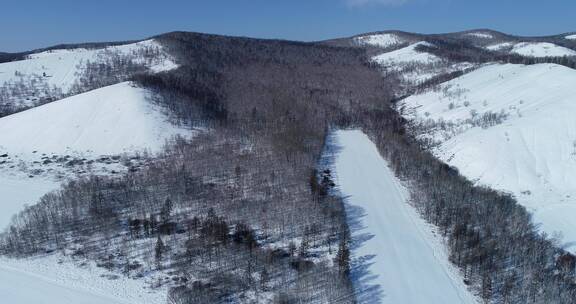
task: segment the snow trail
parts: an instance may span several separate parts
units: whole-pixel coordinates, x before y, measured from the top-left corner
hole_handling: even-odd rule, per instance
[[[335,140],[339,150],[336,155],[334,167],[339,190],[347,199],[347,216],[351,224],[353,242],[352,247],[353,264],[352,274],[360,303],[445,303],[476,303],[474,296],[467,290],[456,269],[449,262],[442,243],[432,232],[433,228],[420,218],[415,209],[408,204],[408,192],[394,176],[387,163],[380,155],[376,147],[365,134],[357,130],[335,131]]]

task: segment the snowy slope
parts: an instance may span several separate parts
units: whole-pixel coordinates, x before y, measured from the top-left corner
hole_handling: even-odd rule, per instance
[[[576,34],[572,35],[569,35],[565,37],[565,39],[572,40],[576,40]]]
[[[385,33],[383,34],[377,34],[362,36],[354,38],[355,42],[360,45],[368,45],[380,47],[385,48],[392,47],[399,44],[405,43],[406,41],[397,35],[390,33]]]
[[[0,118],[0,207],[2,211],[0,218],[0,229],[5,228],[10,218],[26,204],[34,204],[42,195],[55,189],[62,179],[78,174],[120,172],[131,166],[139,166],[144,159],[126,159],[136,152],[144,151],[159,152],[167,139],[179,135],[190,138],[193,131],[172,125],[158,107],[147,100],[148,92],[144,89],[133,87],[130,83],[125,82],[78,95],[12,115]],[[126,153],[126,157],[117,156]]]
[[[487,49],[494,51],[498,51],[511,48],[514,46],[514,43],[508,42],[502,42],[504,43],[499,43],[486,46]]]
[[[12,115],[0,118],[0,231],[8,226],[11,218],[25,206],[37,203],[40,197],[51,191],[57,190],[62,179],[83,172],[105,174],[111,171],[101,171],[112,168],[116,171],[126,170],[124,163],[135,165],[134,152],[144,150],[158,152],[168,138],[177,135],[190,137],[193,131],[173,126],[160,110],[147,99],[149,93],[144,89],[134,87],[131,83],[125,82],[78,95]],[[166,289],[148,290],[149,282],[143,279],[137,280],[111,274],[93,265],[79,266],[69,259],[61,263],[59,257],[52,255],[38,258],[18,260],[0,259],[0,294],[6,303],[61,303],[66,304],[85,303],[89,304],[122,303],[130,304],[151,303],[165,303]],[[86,164],[78,166],[77,161]],[[117,156],[125,152],[127,156]]]
[[[512,52],[515,53],[526,56],[537,57],[558,56],[556,57],[569,56],[576,56],[576,51],[560,46],[551,43],[543,42],[530,43],[528,42],[517,43],[512,49]]]
[[[0,87],[16,87],[22,85],[34,87],[41,91],[47,88],[61,90],[62,93],[67,94],[83,71],[85,66],[89,62],[101,62],[118,55],[131,57],[133,62],[149,67],[154,73],[173,69],[177,66],[159,43],[154,40],[147,40],[140,42],[124,45],[112,46],[101,49],[57,49],[29,55],[25,60],[4,63],[0,63]],[[23,104],[29,103],[41,96],[18,91],[17,95],[21,99],[16,102]],[[152,53],[156,52],[156,56],[150,57],[144,56],[144,52]]]
[[[4,303],[33,304],[74,304],[78,303],[91,304],[115,304],[128,303],[106,295],[100,295],[59,285],[47,280],[44,280],[35,276],[21,272],[16,269],[3,267],[0,262],[0,293],[2,296],[2,301],[7,301]]]
[[[403,64],[414,63],[418,63],[427,64],[434,63],[440,61],[440,59],[434,55],[424,52],[420,52],[416,51],[416,48],[421,45],[428,46],[433,46],[429,43],[425,42],[418,42],[407,47],[403,48],[393,51],[381,54],[377,56],[373,57],[373,62],[374,61],[384,66]]]
[[[161,112],[147,100],[147,90],[135,87],[128,82],[124,82],[71,97],[9,116],[0,118],[0,130],[10,130],[0,133],[0,153],[17,154],[30,156],[34,150],[47,154],[55,154],[62,155],[72,153],[77,153],[91,155],[108,155],[146,149],[156,152],[161,149],[166,139],[179,134],[185,135],[191,131],[174,127]]]
[[[337,183],[342,194],[348,197],[347,208],[348,218],[355,217],[358,207],[364,211],[360,219],[362,226],[358,231],[352,226],[354,240],[365,239],[353,253],[353,269],[361,260],[368,268],[369,273],[354,284],[360,293],[361,303],[401,303],[405,304],[438,303],[448,304],[475,303],[474,297],[468,292],[457,271],[450,264],[442,245],[432,232],[430,227],[420,218],[415,210],[407,203],[408,195],[407,191],[394,176],[387,164],[381,157],[376,147],[362,131],[337,131],[335,137],[340,149],[336,157],[335,168]],[[368,292],[361,292],[375,285],[380,287],[380,293]]]
[[[552,43],[544,42],[522,42],[518,43],[508,42],[504,42],[496,44],[490,45],[485,48],[495,51],[504,51],[530,57],[555,57],[572,56],[576,56],[576,51],[568,48],[557,45]]]
[[[433,47],[433,45],[427,42],[422,41],[410,45],[406,47],[392,51],[383,53],[376,56],[372,57],[372,61],[376,63],[388,71],[398,72],[401,75],[401,79],[409,83],[419,83],[430,79],[440,74],[462,70],[472,67],[474,65],[467,63],[450,63],[432,54],[425,52],[420,52],[415,49],[419,46],[426,46]]]
[[[442,160],[458,168],[461,173],[472,180],[515,195],[520,203],[533,213],[535,221],[542,224],[542,230],[550,234],[561,231],[566,248],[576,252],[576,198],[576,89],[576,71],[559,65],[545,64],[527,66],[507,64],[503,65],[490,65],[443,84],[438,90],[407,98],[400,107],[407,118],[423,124],[428,131],[423,136],[430,137],[441,144],[433,151]],[[486,123],[481,120],[489,114],[500,116],[496,121]]]
[[[33,180],[25,177],[9,175],[4,172],[0,172],[0,233],[10,222],[12,216],[20,212],[24,205],[33,205],[45,194],[58,188],[59,183],[50,179],[44,178],[40,178]]]
[[[0,294],[2,298],[2,303],[25,304],[120,304],[165,304],[166,290],[162,288],[154,290],[148,288],[145,280],[136,280],[116,275],[96,266],[93,262],[78,265],[69,258],[57,255],[33,258],[19,260],[0,258]]]

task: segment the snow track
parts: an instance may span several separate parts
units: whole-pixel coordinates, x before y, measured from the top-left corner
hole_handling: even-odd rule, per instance
[[[407,191],[394,176],[387,163],[380,155],[376,147],[363,132],[355,130],[336,132],[335,139],[340,151],[337,153],[334,167],[339,188],[342,194],[347,197],[347,212],[352,231],[353,275],[361,303],[444,303],[476,303],[474,296],[467,290],[457,271],[449,262],[444,248],[441,242],[432,232],[433,228],[420,218],[415,209],[409,205]]]

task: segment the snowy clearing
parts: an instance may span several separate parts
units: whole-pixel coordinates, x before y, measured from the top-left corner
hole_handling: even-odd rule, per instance
[[[92,263],[75,264],[72,260],[61,256],[54,255],[50,256],[16,260],[0,258],[0,294],[6,303],[30,304],[78,304],[161,304],[165,303],[166,290],[162,289],[152,290],[146,287],[147,283],[143,280],[136,280],[117,275],[97,267]]]
[[[425,42],[419,42],[409,46],[393,51],[381,54],[372,58],[372,60],[383,66],[389,66],[401,64],[406,63],[417,63],[428,64],[438,62],[441,60],[434,55],[424,52],[419,52],[415,49],[420,45],[429,46],[433,46],[429,43]]]
[[[562,240],[566,249],[576,253],[576,223],[573,219],[576,215],[576,122],[574,118],[576,89],[576,70],[553,64],[542,64],[526,66],[509,64],[501,65],[494,64],[482,68],[443,84],[436,90],[405,99],[400,106],[404,116],[413,121],[421,123],[424,128],[421,137],[429,137],[440,144],[433,152],[443,161],[458,168],[461,174],[480,184],[513,194],[521,204],[533,213],[535,222],[542,224],[541,229],[551,235],[560,232],[563,236]]]
[[[421,41],[404,48],[385,53],[372,57],[372,61],[391,72],[396,72],[400,74],[402,80],[410,84],[416,84],[421,83],[441,74],[451,72],[465,70],[474,66],[469,63],[450,63],[432,54],[425,52],[420,52],[415,49],[419,46],[426,46],[433,47],[430,43]]]
[[[483,39],[492,39],[494,38],[491,34],[482,32],[470,32],[472,33],[467,33],[464,35],[469,36],[470,36]]]
[[[513,48],[511,52],[525,56],[536,57],[546,57],[550,56],[554,57],[571,56],[576,56],[576,51],[560,46],[551,43],[543,42],[532,43],[530,42],[524,42],[516,44]]]
[[[515,45],[513,43],[509,42],[502,42],[504,43],[500,43],[487,46],[486,48],[493,51],[500,51],[506,49],[511,48]]]
[[[569,35],[565,37],[565,39],[572,40],[576,40],[576,34],[572,35]]]
[[[6,117],[0,118],[0,130],[7,130],[0,134],[0,153],[6,153],[10,156],[16,154],[30,156],[35,151],[47,154],[56,154],[60,155],[78,153],[90,155],[108,155],[141,150],[160,151],[166,140],[176,135],[187,135],[192,131],[173,126],[162,112],[147,99],[149,93],[144,89],[134,87],[130,82],[124,82],[67,98]]]
[[[8,226],[12,217],[19,212],[20,212],[25,205],[34,205],[45,194],[57,189],[59,187],[59,183],[53,180],[46,178],[40,178],[32,179],[20,176],[15,176],[9,175],[0,171],[0,233]]]
[[[544,42],[523,42],[519,43],[509,42],[503,42],[487,46],[486,49],[494,51],[504,51],[530,57],[555,57],[572,56],[576,56],[576,51],[568,48],[557,45],[552,43]]]
[[[380,47],[385,48],[391,47],[405,42],[405,40],[395,34],[387,33],[382,34],[377,34],[365,36],[358,37],[354,38],[355,42],[360,45],[368,45]]]
[[[443,303],[448,304],[475,303],[475,298],[467,290],[457,271],[449,262],[444,248],[441,242],[432,232],[432,227],[424,222],[408,202],[408,192],[395,177],[375,146],[365,134],[360,131],[336,131],[335,140],[341,150],[337,153],[335,165],[336,179],[340,191],[347,199],[347,209],[348,217],[352,222],[358,220],[361,227],[351,224],[353,242],[361,242],[353,245],[353,277],[357,278],[355,285],[362,303]],[[357,274],[363,267],[368,267],[365,274]]]

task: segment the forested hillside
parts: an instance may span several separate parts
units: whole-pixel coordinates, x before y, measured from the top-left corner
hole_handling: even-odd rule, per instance
[[[170,72],[142,75],[133,79],[139,84],[156,92],[154,100],[168,111],[183,126],[199,126],[207,130],[190,141],[182,139],[172,142],[164,153],[144,169],[119,178],[93,177],[68,183],[60,192],[45,196],[39,204],[29,208],[17,217],[5,238],[3,250],[6,254],[21,256],[57,251],[96,261],[104,267],[115,269],[133,277],[155,276],[158,284],[173,286],[169,295],[173,303],[204,303],[218,301],[234,301],[247,302],[265,299],[281,302],[354,302],[354,297],[348,277],[348,233],[341,200],[329,194],[331,184],[329,172],[317,172],[317,165],[329,127],[344,123],[361,104],[388,109],[387,81],[376,71],[369,68],[362,51],[292,42],[253,40],[183,33],[173,33],[158,38],[175,58],[180,68]]]
[[[376,144],[395,172],[410,188],[412,202],[426,220],[437,226],[449,249],[451,262],[457,266],[470,290],[489,303],[574,303],[576,298],[575,258],[559,249],[547,236],[538,233],[527,211],[511,197],[473,184],[452,168],[436,159],[409,131],[409,124],[394,108],[394,102],[400,95],[424,90],[466,72],[446,69],[445,62],[525,61],[530,64],[545,60],[572,66],[574,61],[565,57],[537,59],[488,51],[471,43],[449,37],[426,37],[429,44],[413,47],[415,53],[427,52],[442,59],[433,77],[408,90],[399,72],[384,73],[382,68],[370,60],[376,49],[342,41],[314,43],[238,38],[179,32],[154,37],[179,67],[156,73],[134,70],[111,82],[128,80],[153,92],[153,101],[166,112],[175,124],[202,130],[192,138],[173,138],[163,151],[140,168],[115,176],[90,176],[68,182],[60,191],[49,194],[19,214],[1,239],[0,252],[13,258],[60,253],[82,260],[96,261],[100,266],[133,278],[149,278],[153,286],[169,287],[168,303],[244,303],[263,302],[286,303],[355,303],[360,297],[353,288],[350,275],[350,232],[345,216],[343,199],[334,188],[331,170],[320,159],[331,130],[355,127],[362,129]],[[400,49],[423,37],[413,37],[393,47]]]

